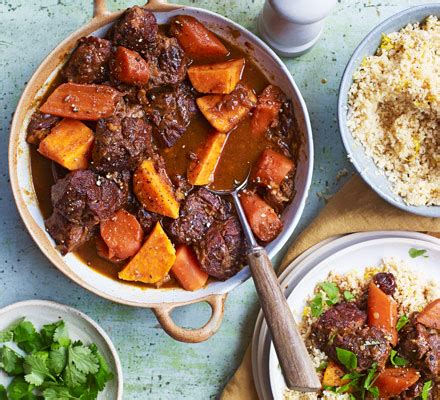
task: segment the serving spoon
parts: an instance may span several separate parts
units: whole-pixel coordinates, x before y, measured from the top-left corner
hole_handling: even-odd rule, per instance
[[[209,187],[207,189],[220,196],[231,195],[247,242],[246,255],[267,324],[269,328],[274,345],[288,389],[304,392],[316,392],[320,390],[321,384],[311,360],[305,345],[274,271],[272,263],[264,247],[260,246],[256,240],[245,214],[239,198],[239,192],[246,186],[249,174],[242,182],[230,190],[215,190]]]

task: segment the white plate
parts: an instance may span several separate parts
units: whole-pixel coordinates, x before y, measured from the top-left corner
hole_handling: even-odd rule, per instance
[[[59,304],[54,302],[42,300],[32,300],[15,303],[0,310],[0,331],[8,328],[11,324],[24,317],[28,320],[33,323],[38,331],[43,325],[52,323],[62,319],[65,322],[70,336],[73,340],[80,340],[85,344],[95,343],[103,356],[106,360],[114,376],[112,380],[108,382],[104,390],[99,394],[98,399],[103,400],[122,400],[123,386],[123,378],[121,364],[117,353],[110,339],[100,326],[89,317],[76,309]],[[6,387],[11,379],[4,372],[0,372],[0,383]]]
[[[331,256],[313,266],[310,270],[293,289],[288,298],[288,302],[296,321],[300,321],[307,298],[312,294],[317,283],[325,280],[330,272],[337,272],[342,275],[355,270],[361,274],[368,267],[379,265],[384,257],[388,258],[393,257],[397,262],[402,261],[416,272],[423,272],[422,280],[436,279],[440,283],[439,275],[440,269],[440,241],[436,239],[436,243],[410,238],[394,238],[371,239],[350,246],[337,252]],[[274,348],[271,342],[269,357],[269,372],[271,389],[274,399],[282,399],[286,387]],[[411,258],[408,252],[410,248],[426,249],[428,257]]]
[[[439,243],[439,240],[429,235],[416,232],[398,231],[376,231],[372,232],[362,232],[324,240],[302,254],[290,264],[282,273],[279,278],[285,293],[286,297],[288,297],[297,283],[314,265],[333,254],[337,251],[357,243],[380,238],[391,237],[404,237],[419,240],[423,240],[432,243]],[[261,310],[257,318],[252,343],[252,367],[255,384],[260,400],[272,400],[273,398],[270,386],[269,373],[269,355],[271,339]]]

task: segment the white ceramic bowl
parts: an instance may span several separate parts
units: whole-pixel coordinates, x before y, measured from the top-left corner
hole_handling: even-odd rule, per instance
[[[95,7],[102,13],[85,26],[61,43],[46,59],[37,70],[27,86],[20,100],[12,123],[9,152],[9,164],[12,188],[19,212],[33,238],[45,255],[64,273],[74,281],[97,295],[119,303],[140,307],[151,307],[166,331],[178,340],[195,342],[205,340],[215,332],[220,325],[223,314],[223,305],[226,294],[249,278],[250,274],[248,267],[243,268],[238,274],[223,282],[217,281],[200,290],[193,292],[177,289],[144,289],[107,278],[89,267],[73,254],[69,254],[63,257],[56,249],[53,241],[44,229],[43,217],[37,202],[31,174],[29,146],[25,141],[27,125],[36,105],[34,100],[43,94],[60,68],[67,55],[74,48],[79,37],[92,34],[102,36],[120,13],[107,14],[99,7]],[[295,197],[283,214],[284,229],[277,239],[267,246],[268,256],[273,257],[281,249],[293,232],[303,211],[311,182],[313,163],[313,148],[311,128],[307,109],[302,97],[291,75],[283,63],[270,48],[254,35],[232,21],[210,11],[189,7],[176,6],[156,1],[145,6],[153,11],[159,23],[165,23],[172,17],[179,14],[192,15],[208,26],[213,31],[244,49],[266,74],[271,82],[281,87],[293,103],[298,126],[298,134],[302,143],[295,180],[296,192]],[[190,331],[181,329],[174,324],[170,316],[171,310],[177,306],[206,300],[214,310],[211,319],[202,329]]]

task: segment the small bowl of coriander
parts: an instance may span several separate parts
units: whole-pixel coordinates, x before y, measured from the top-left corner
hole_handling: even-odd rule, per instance
[[[12,399],[17,398],[55,400],[63,399],[112,400],[122,400],[123,378],[119,357],[109,337],[97,323],[78,310],[54,302],[42,300],[31,300],[12,304],[0,310],[0,399],[7,398]]]

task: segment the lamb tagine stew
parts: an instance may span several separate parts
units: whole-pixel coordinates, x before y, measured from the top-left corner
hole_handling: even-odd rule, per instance
[[[27,130],[27,141],[31,144],[32,168],[34,184],[47,229],[62,254],[74,252],[92,267],[113,278],[144,285],[166,286],[178,285],[187,290],[195,290],[204,286],[209,278],[224,280],[238,273],[244,261],[244,239],[241,227],[232,204],[225,198],[212,193],[209,188],[230,189],[251,171],[248,185],[241,195],[242,204],[254,232],[261,243],[266,244],[275,239],[284,227],[279,215],[294,196],[294,178],[298,144],[292,105],[280,88],[271,84],[244,52],[219,38],[193,17],[181,15],[173,18],[168,25],[159,27],[153,14],[139,6],[126,11],[102,39],[94,36],[81,38],[47,97],[31,118]]]

